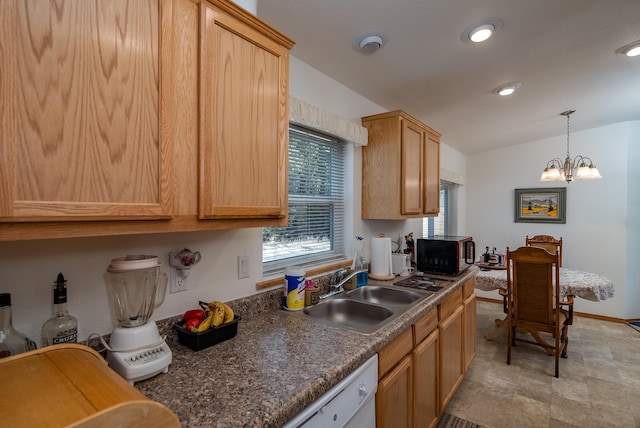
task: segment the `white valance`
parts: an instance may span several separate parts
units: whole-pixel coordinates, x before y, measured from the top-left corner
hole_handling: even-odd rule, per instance
[[[314,129],[331,135],[353,143],[357,147],[366,146],[368,142],[368,136],[367,129],[362,126],[315,106],[294,97],[289,97],[289,121],[294,124]]]
[[[466,177],[455,172],[441,167],[440,172],[440,180],[460,185],[466,185]]]

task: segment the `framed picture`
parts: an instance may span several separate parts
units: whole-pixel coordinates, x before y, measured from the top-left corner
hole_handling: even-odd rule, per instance
[[[559,223],[566,224],[566,187],[559,187],[557,188],[539,188],[515,189],[515,222]]]

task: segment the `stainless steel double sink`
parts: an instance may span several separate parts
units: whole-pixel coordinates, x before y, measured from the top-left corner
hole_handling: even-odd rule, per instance
[[[372,334],[416,305],[436,294],[430,291],[401,289],[393,286],[377,285],[368,285],[351,290],[343,292],[325,300],[316,305],[306,307],[302,312],[307,316],[326,323],[357,331],[364,334]]]

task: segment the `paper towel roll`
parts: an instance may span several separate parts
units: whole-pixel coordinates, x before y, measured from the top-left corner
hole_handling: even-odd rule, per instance
[[[371,238],[371,275],[382,278],[389,277],[393,277],[392,270],[391,247],[391,239],[387,237],[380,237],[376,238]]]

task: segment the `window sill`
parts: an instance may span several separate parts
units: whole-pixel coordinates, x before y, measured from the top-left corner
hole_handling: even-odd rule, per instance
[[[351,260],[346,260],[348,261],[344,261],[306,270],[306,277],[309,277],[332,271],[338,269],[351,266],[352,262]],[[284,285],[284,276],[279,276],[267,280],[256,283],[256,289],[260,290],[263,289],[278,285]]]

